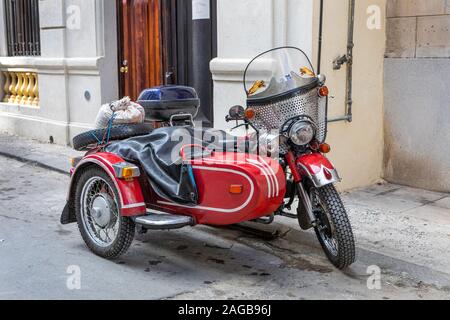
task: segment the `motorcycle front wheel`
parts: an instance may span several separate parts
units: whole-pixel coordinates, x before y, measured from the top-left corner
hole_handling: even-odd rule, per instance
[[[333,185],[328,185],[321,188],[310,188],[311,200],[314,212],[317,219],[317,223],[315,231],[319,241],[326,255],[335,267],[342,270],[354,263],[356,258],[355,249],[355,241],[351,225],[345,207],[339,194]]]

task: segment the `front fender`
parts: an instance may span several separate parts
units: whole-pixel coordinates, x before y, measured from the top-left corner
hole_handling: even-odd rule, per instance
[[[76,222],[75,213],[74,198],[76,187],[76,183],[80,175],[84,169],[92,165],[96,165],[105,171],[110,177],[119,193],[121,211],[121,215],[127,217],[146,215],[146,205],[140,184],[137,178],[128,180],[117,179],[113,165],[125,162],[122,158],[114,154],[108,153],[97,153],[86,156],[72,171],[72,176],[66,204],[61,221],[64,224]]]
[[[304,155],[300,157],[296,160],[297,165],[300,169],[301,175],[310,179],[316,188],[318,188],[341,181],[341,179],[337,171],[329,160],[323,155],[319,153],[311,153],[313,154]]]

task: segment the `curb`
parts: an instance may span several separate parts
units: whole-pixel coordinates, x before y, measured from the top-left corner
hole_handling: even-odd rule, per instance
[[[1,156],[21,162],[27,164],[32,165],[61,174],[65,175],[70,176],[70,173],[60,168],[46,164],[45,163],[19,156],[11,154],[6,152],[0,151],[0,156]]]

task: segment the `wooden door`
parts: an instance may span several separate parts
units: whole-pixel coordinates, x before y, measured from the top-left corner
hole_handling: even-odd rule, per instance
[[[161,26],[161,9],[160,0],[118,0],[119,43],[119,64],[120,96],[129,96],[132,100],[136,100],[142,90],[151,87],[163,84],[163,70]]]

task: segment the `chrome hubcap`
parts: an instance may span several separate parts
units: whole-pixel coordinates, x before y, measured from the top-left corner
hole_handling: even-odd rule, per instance
[[[119,214],[119,207],[113,189],[105,180],[100,177],[93,177],[87,181],[83,188],[81,198],[81,216],[84,227],[89,237],[98,245],[102,247],[106,247],[112,244],[115,240],[118,234],[120,221]]]
[[[113,201],[109,195],[105,194],[101,194],[93,200],[92,209],[91,209],[93,221],[100,227],[103,228],[107,227],[113,219],[112,207]]]

